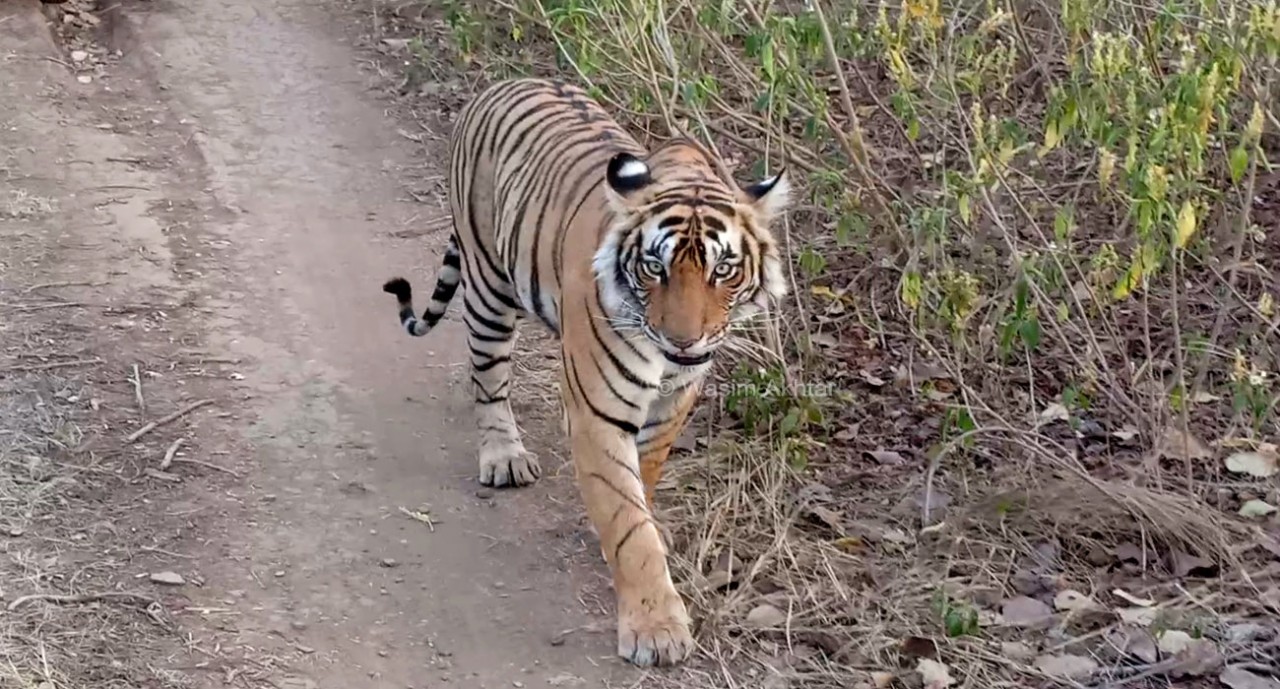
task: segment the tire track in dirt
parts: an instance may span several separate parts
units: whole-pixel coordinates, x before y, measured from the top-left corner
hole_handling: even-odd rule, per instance
[[[315,3],[240,0],[156,1],[117,5],[106,32],[123,55],[107,85],[113,98],[137,105],[128,158],[165,161],[156,184],[166,202],[152,204],[145,214],[165,229],[174,271],[199,293],[191,298],[209,350],[244,362],[233,373],[238,417],[254,421],[221,437],[222,447],[253,469],[242,486],[193,498],[184,508],[222,514],[201,525],[200,541],[184,543],[204,587],[187,592],[206,623],[193,625],[198,643],[238,654],[246,665],[291,668],[288,686],[352,687],[501,686],[561,686],[574,677],[588,687],[631,672],[614,661],[611,617],[587,614],[578,592],[601,581],[601,572],[578,570],[568,564],[575,554],[596,549],[543,504],[548,490],[567,496],[568,475],[517,494],[476,492],[473,430],[461,329],[455,321],[424,341],[409,341],[395,325],[393,306],[379,288],[385,276],[402,273],[427,277],[434,271],[443,234],[407,241],[388,238],[387,232],[413,223],[422,209],[400,192],[399,169],[419,165],[375,106],[343,40],[345,15]],[[431,514],[432,526],[406,516],[401,508]],[[595,623],[603,633],[560,634]]]

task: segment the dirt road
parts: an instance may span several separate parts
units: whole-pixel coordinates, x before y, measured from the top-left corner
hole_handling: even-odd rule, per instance
[[[17,26],[21,9],[0,29],[8,92],[23,96],[4,112],[9,173],[20,173],[53,203],[44,219],[27,219],[31,245],[59,234],[72,249],[21,276],[27,282],[61,280],[67,271],[94,285],[63,287],[61,298],[101,302],[150,296],[167,301],[165,329],[139,329],[131,347],[147,347],[146,386],[153,419],[196,391],[217,401],[177,423],[189,425],[191,455],[240,473],[208,472],[174,488],[158,480],[132,517],[165,533],[163,563],[186,578],[181,626],[190,635],[187,660],[169,658],[196,684],[285,680],[254,670],[266,667],[286,673],[289,687],[599,686],[611,677],[636,680],[614,657],[608,585],[556,446],[555,410],[534,395],[521,415],[551,477],[519,494],[478,489],[461,325],[452,321],[424,341],[403,337],[380,282],[395,273],[430,278],[445,235],[419,232],[440,210],[407,194],[405,184],[432,185],[440,165],[381,111],[350,41],[353,18],[337,4],[280,0],[160,0],[121,3],[92,34],[106,50],[71,57]],[[202,378],[172,367],[195,343],[200,346]],[[167,427],[144,439],[157,454],[177,435]],[[122,375],[102,379],[128,406],[130,387]],[[128,581],[146,564],[139,558],[117,574]],[[116,187],[113,197],[89,197],[90,189]]]

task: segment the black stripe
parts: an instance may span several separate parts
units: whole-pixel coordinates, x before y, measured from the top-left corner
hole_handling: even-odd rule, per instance
[[[501,364],[510,362],[510,357],[506,356],[502,356],[500,357],[492,357],[487,361],[480,363],[472,362],[473,370],[477,372],[482,372],[487,371]]]
[[[479,234],[476,215],[477,205],[474,194],[480,167],[476,162],[485,152],[492,150],[492,143],[488,141],[495,132],[495,127],[499,118],[493,116],[493,108],[491,107],[476,116],[480,118],[480,131],[473,133],[468,159],[471,164],[466,202],[467,212],[473,243],[486,264],[495,275],[508,279],[504,272],[495,261]]]
[[[650,524],[648,518],[635,524],[624,534],[615,547],[614,559],[616,563],[620,555],[620,552],[623,547],[629,540],[640,528]]]
[[[512,270],[513,281],[518,273],[515,269],[519,261],[521,232],[528,214],[528,206],[539,193],[542,185],[550,179],[552,175],[544,173],[546,148],[559,141],[559,137],[548,135],[536,140],[531,151],[519,157],[530,162],[520,168],[508,179],[503,181],[504,190],[516,189],[520,191],[515,211],[511,220],[513,224],[506,242],[506,255]],[[506,193],[498,208],[506,208]],[[532,245],[536,256],[537,246],[536,240]]]
[[[632,384],[642,389],[649,390],[656,388],[656,386],[638,378],[614,353],[602,337],[597,325],[597,320],[588,307],[587,316],[593,336],[605,353],[610,362],[625,379]],[[625,338],[620,336],[610,325],[610,330],[622,341],[626,344],[637,357],[643,358],[635,347]]]
[[[511,337],[507,337],[493,336],[478,332],[471,328],[467,336],[481,342],[502,343],[510,342]]]
[[[470,273],[480,281],[482,289],[471,290],[471,294],[475,296],[486,310],[493,314],[503,314],[504,310],[496,307],[487,300],[486,294],[491,295],[510,310],[521,310],[517,303],[496,286],[490,283],[479,267]],[[503,281],[502,285],[509,288],[510,284],[505,277],[500,277]]]
[[[648,514],[648,509],[635,501],[632,497],[612,483],[608,478],[598,472],[593,472],[586,475],[590,478],[593,478],[602,482],[626,501],[646,515]]]
[[[607,450],[604,453],[606,457],[639,480],[641,477],[639,471],[612,453]]]
[[[439,280],[436,285],[431,296],[432,301],[437,302],[448,303],[452,299],[456,292],[458,283]]]
[[[597,178],[585,191],[579,199],[572,212],[561,226],[557,228],[557,232],[553,242],[553,250],[554,258],[553,265],[555,280],[558,287],[562,283],[563,257],[563,242],[568,230],[572,227],[575,220],[584,203],[590,198],[595,190],[604,180],[604,175],[600,174]],[[591,174],[597,170],[595,167],[588,167],[574,182],[570,188],[576,190],[578,185],[590,178]],[[572,198],[576,191],[571,191],[568,198]]]
[[[470,300],[464,300],[465,307],[468,315],[475,321],[492,331],[504,334],[510,334],[515,330],[510,326],[490,319],[480,314],[474,307]]]
[[[586,405],[596,417],[617,428],[629,436],[634,436],[638,434],[639,428],[633,423],[624,419],[619,419],[605,413],[598,407],[594,404],[582,386],[578,373],[577,368],[573,367],[570,371],[572,375],[572,379],[579,389],[582,394],[582,398]]]
[[[616,389],[608,376],[601,366],[599,360],[593,355],[591,355],[591,360],[601,378],[611,393],[620,401],[637,411],[641,408]]]

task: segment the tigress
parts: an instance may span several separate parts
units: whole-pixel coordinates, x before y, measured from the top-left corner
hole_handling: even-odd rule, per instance
[[[560,81],[525,78],[494,83],[462,107],[449,143],[448,193],[454,227],[432,297],[421,318],[415,315],[410,285],[404,278],[391,278],[383,288],[398,299],[400,325],[413,336],[426,335],[441,319],[461,284],[478,421],[480,483],[494,487],[525,486],[541,477],[539,462],[525,449],[508,401],[517,318],[533,315],[559,338],[564,422],[579,488],[612,574],[618,600],[618,654],[640,667],[682,662],[694,648],[688,612],[668,569],[666,547],[652,515],[654,489],[671,448],[687,420],[701,381],[735,320],[763,312],[787,291],[779,248],[769,229],[790,203],[786,170],[744,188],[732,182],[721,163],[693,138],[674,138],[648,152],[581,88]]]

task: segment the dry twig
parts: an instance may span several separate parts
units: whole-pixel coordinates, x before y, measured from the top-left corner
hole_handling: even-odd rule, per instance
[[[180,410],[162,418],[147,424],[125,438],[126,442],[132,443],[149,433],[160,427],[168,424],[200,408],[213,403],[213,399],[205,399],[196,402]]]
[[[74,595],[52,594],[30,594],[16,599],[9,604],[7,609],[11,612],[31,602],[42,601],[62,605],[73,605],[105,600],[130,601],[143,604],[147,606],[158,602],[153,598],[140,593],[128,592],[102,592],[98,593]]]

